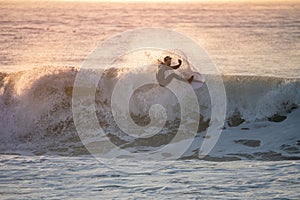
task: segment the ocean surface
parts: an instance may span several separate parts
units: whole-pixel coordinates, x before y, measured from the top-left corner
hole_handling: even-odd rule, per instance
[[[0,189],[1,199],[159,199],[299,199],[300,139],[300,19],[300,3],[146,3],[94,3],[37,1],[33,2],[0,1]],[[130,83],[117,97],[122,102],[133,87],[129,81],[150,79],[156,71],[157,59],[163,59],[163,55],[172,55],[175,65],[178,58],[183,59],[182,74],[196,69],[188,63],[189,54],[181,49],[159,51],[143,50],[118,58],[111,67],[104,70],[81,69],[82,64],[94,49],[104,41],[125,31],[150,27],[168,29],[184,35],[193,40],[204,49],[219,73],[226,93],[224,122],[214,121],[213,114],[214,102],[210,97],[209,83],[219,82],[217,74],[203,74],[207,84],[194,91],[194,96],[189,96],[186,84],[181,91],[175,94],[157,85],[146,85],[133,92],[128,105],[133,124],[125,124],[130,131],[144,126],[150,130],[158,130],[156,135],[146,136],[126,134],[115,117],[128,121],[128,116],[122,116],[121,108],[112,109],[115,87],[118,83]],[[222,131],[207,156],[200,157],[202,146],[215,139],[211,131]],[[102,136],[94,127],[94,122],[88,119],[91,112],[103,129]],[[162,127],[148,126],[151,121],[160,117],[166,120]],[[79,75],[84,76],[87,85],[78,89],[74,86]],[[193,97],[199,101],[199,109],[190,108]],[[185,113],[194,115],[196,111],[197,118],[182,117]],[[173,140],[180,129],[183,134],[182,138]],[[78,107],[84,111],[80,116],[73,110]],[[88,85],[96,77],[100,77],[96,85]],[[148,67],[134,68],[140,61]],[[80,101],[73,100],[77,94],[84,96]],[[167,112],[158,112],[162,106]],[[191,138],[189,132],[197,132]],[[128,44],[117,44],[122,48]],[[185,97],[179,100],[177,95]],[[197,124],[196,131],[191,130]],[[215,129],[209,129],[219,124]]]

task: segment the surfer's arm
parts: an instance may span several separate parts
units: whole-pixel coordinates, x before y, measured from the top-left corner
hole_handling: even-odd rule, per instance
[[[160,65],[164,65],[164,61],[163,63],[160,59],[157,59],[157,61]]]
[[[178,60],[179,64],[174,66],[169,66],[173,69],[177,69],[181,66],[182,62],[179,58]]]

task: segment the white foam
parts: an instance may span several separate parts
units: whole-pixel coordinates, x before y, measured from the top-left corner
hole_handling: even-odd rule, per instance
[[[78,143],[74,139],[76,131],[72,122],[71,96],[74,79],[77,71],[73,68],[63,67],[55,68],[49,67],[47,68],[39,68],[17,73],[5,74],[1,76],[0,99],[1,111],[0,127],[1,152],[13,150],[21,151],[26,149],[30,151],[51,146],[63,148],[70,137],[70,144]],[[224,76],[224,83],[226,87],[228,107],[227,112],[228,117],[238,111],[243,119],[249,124],[250,131],[241,131],[240,127],[226,129],[221,136],[229,139],[221,152],[229,152],[224,150],[232,145],[231,135],[243,134],[244,137],[259,138],[263,141],[277,137],[276,143],[280,140],[288,142],[291,137],[297,138],[295,134],[299,128],[297,124],[300,117],[296,112],[288,113],[293,105],[300,102],[299,79],[287,79],[271,77],[229,76]],[[96,97],[97,107],[102,117],[98,120],[107,122],[109,132],[125,140],[131,140],[126,136],[121,134],[112,127],[112,118],[109,114],[110,98],[114,86],[119,79],[134,77],[147,77],[149,73],[154,73],[156,69],[150,68],[135,69],[125,68],[108,69],[99,82]],[[130,105],[132,114],[140,115],[147,115],[152,105],[159,104],[168,111],[168,119],[173,120],[180,116],[176,96],[158,86],[141,88],[135,95]],[[210,107],[209,93],[203,88],[195,91],[200,103],[200,113],[209,119]],[[288,115],[287,121],[279,124],[267,122],[266,118],[278,113]],[[102,74],[98,71],[86,71],[86,76],[97,76]],[[213,79],[213,75],[204,75],[206,79]],[[188,97],[185,103],[188,109]],[[163,132],[167,134],[168,130],[164,128]],[[277,148],[269,145],[270,149]]]

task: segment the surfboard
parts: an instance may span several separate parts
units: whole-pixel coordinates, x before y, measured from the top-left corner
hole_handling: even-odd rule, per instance
[[[204,78],[200,73],[196,72],[192,72],[185,74],[185,76],[187,79],[191,77],[192,76],[194,76],[193,81],[191,83],[192,88],[194,89],[198,89],[202,87],[204,83],[205,79]]]

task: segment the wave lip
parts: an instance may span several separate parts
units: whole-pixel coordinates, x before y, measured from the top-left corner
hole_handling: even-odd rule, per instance
[[[27,151],[37,154],[46,154],[53,151],[62,154],[71,155],[88,154],[77,135],[73,120],[71,105],[73,85],[78,69],[70,67],[47,67],[12,73],[0,73],[0,103],[1,107],[0,132],[0,152],[23,152]],[[235,126],[239,127],[246,124],[259,123],[270,123],[277,120],[282,116],[289,116],[292,111],[296,109],[300,103],[300,84],[299,79],[292,79],[271,77],[224,75],[223,79],[227,96],[227,121],[225,127]],[[111,68],[106,71],[98,84],[96,92],[96,102],[98,121],[106,127],[107,135],[119,145],[128,148],[134,146],[155,147],[158,141],[165,141],[172,136],[180,117],[179,106],[175,98],[170,93],[162,93],[161,88],[155,86],[140,88],[132,98],[130,109],[133,120],[139,125],[144,125],[149,122],[148,109],[153,104],[158,102],[172,111],[168,116],[168,122],[162,132],[151,141],[138,141],[133,142],[115,127],[109,107],[113,87],[122,76],[128,76],[132,73],[144,73],[138,75],[145,76],[151,71],[132,71],[128,69],[121,69]],[[209,92],[204,85],[202,88],[195,91],[200,104],[201,123],[198,132],[205,132],[210,116],[210,107]],[[214,79],[213,75],[205,75],[205,78]],[[97,71],[92,73],[97,76]],[[289,119],[283,119],[283,123]]]

